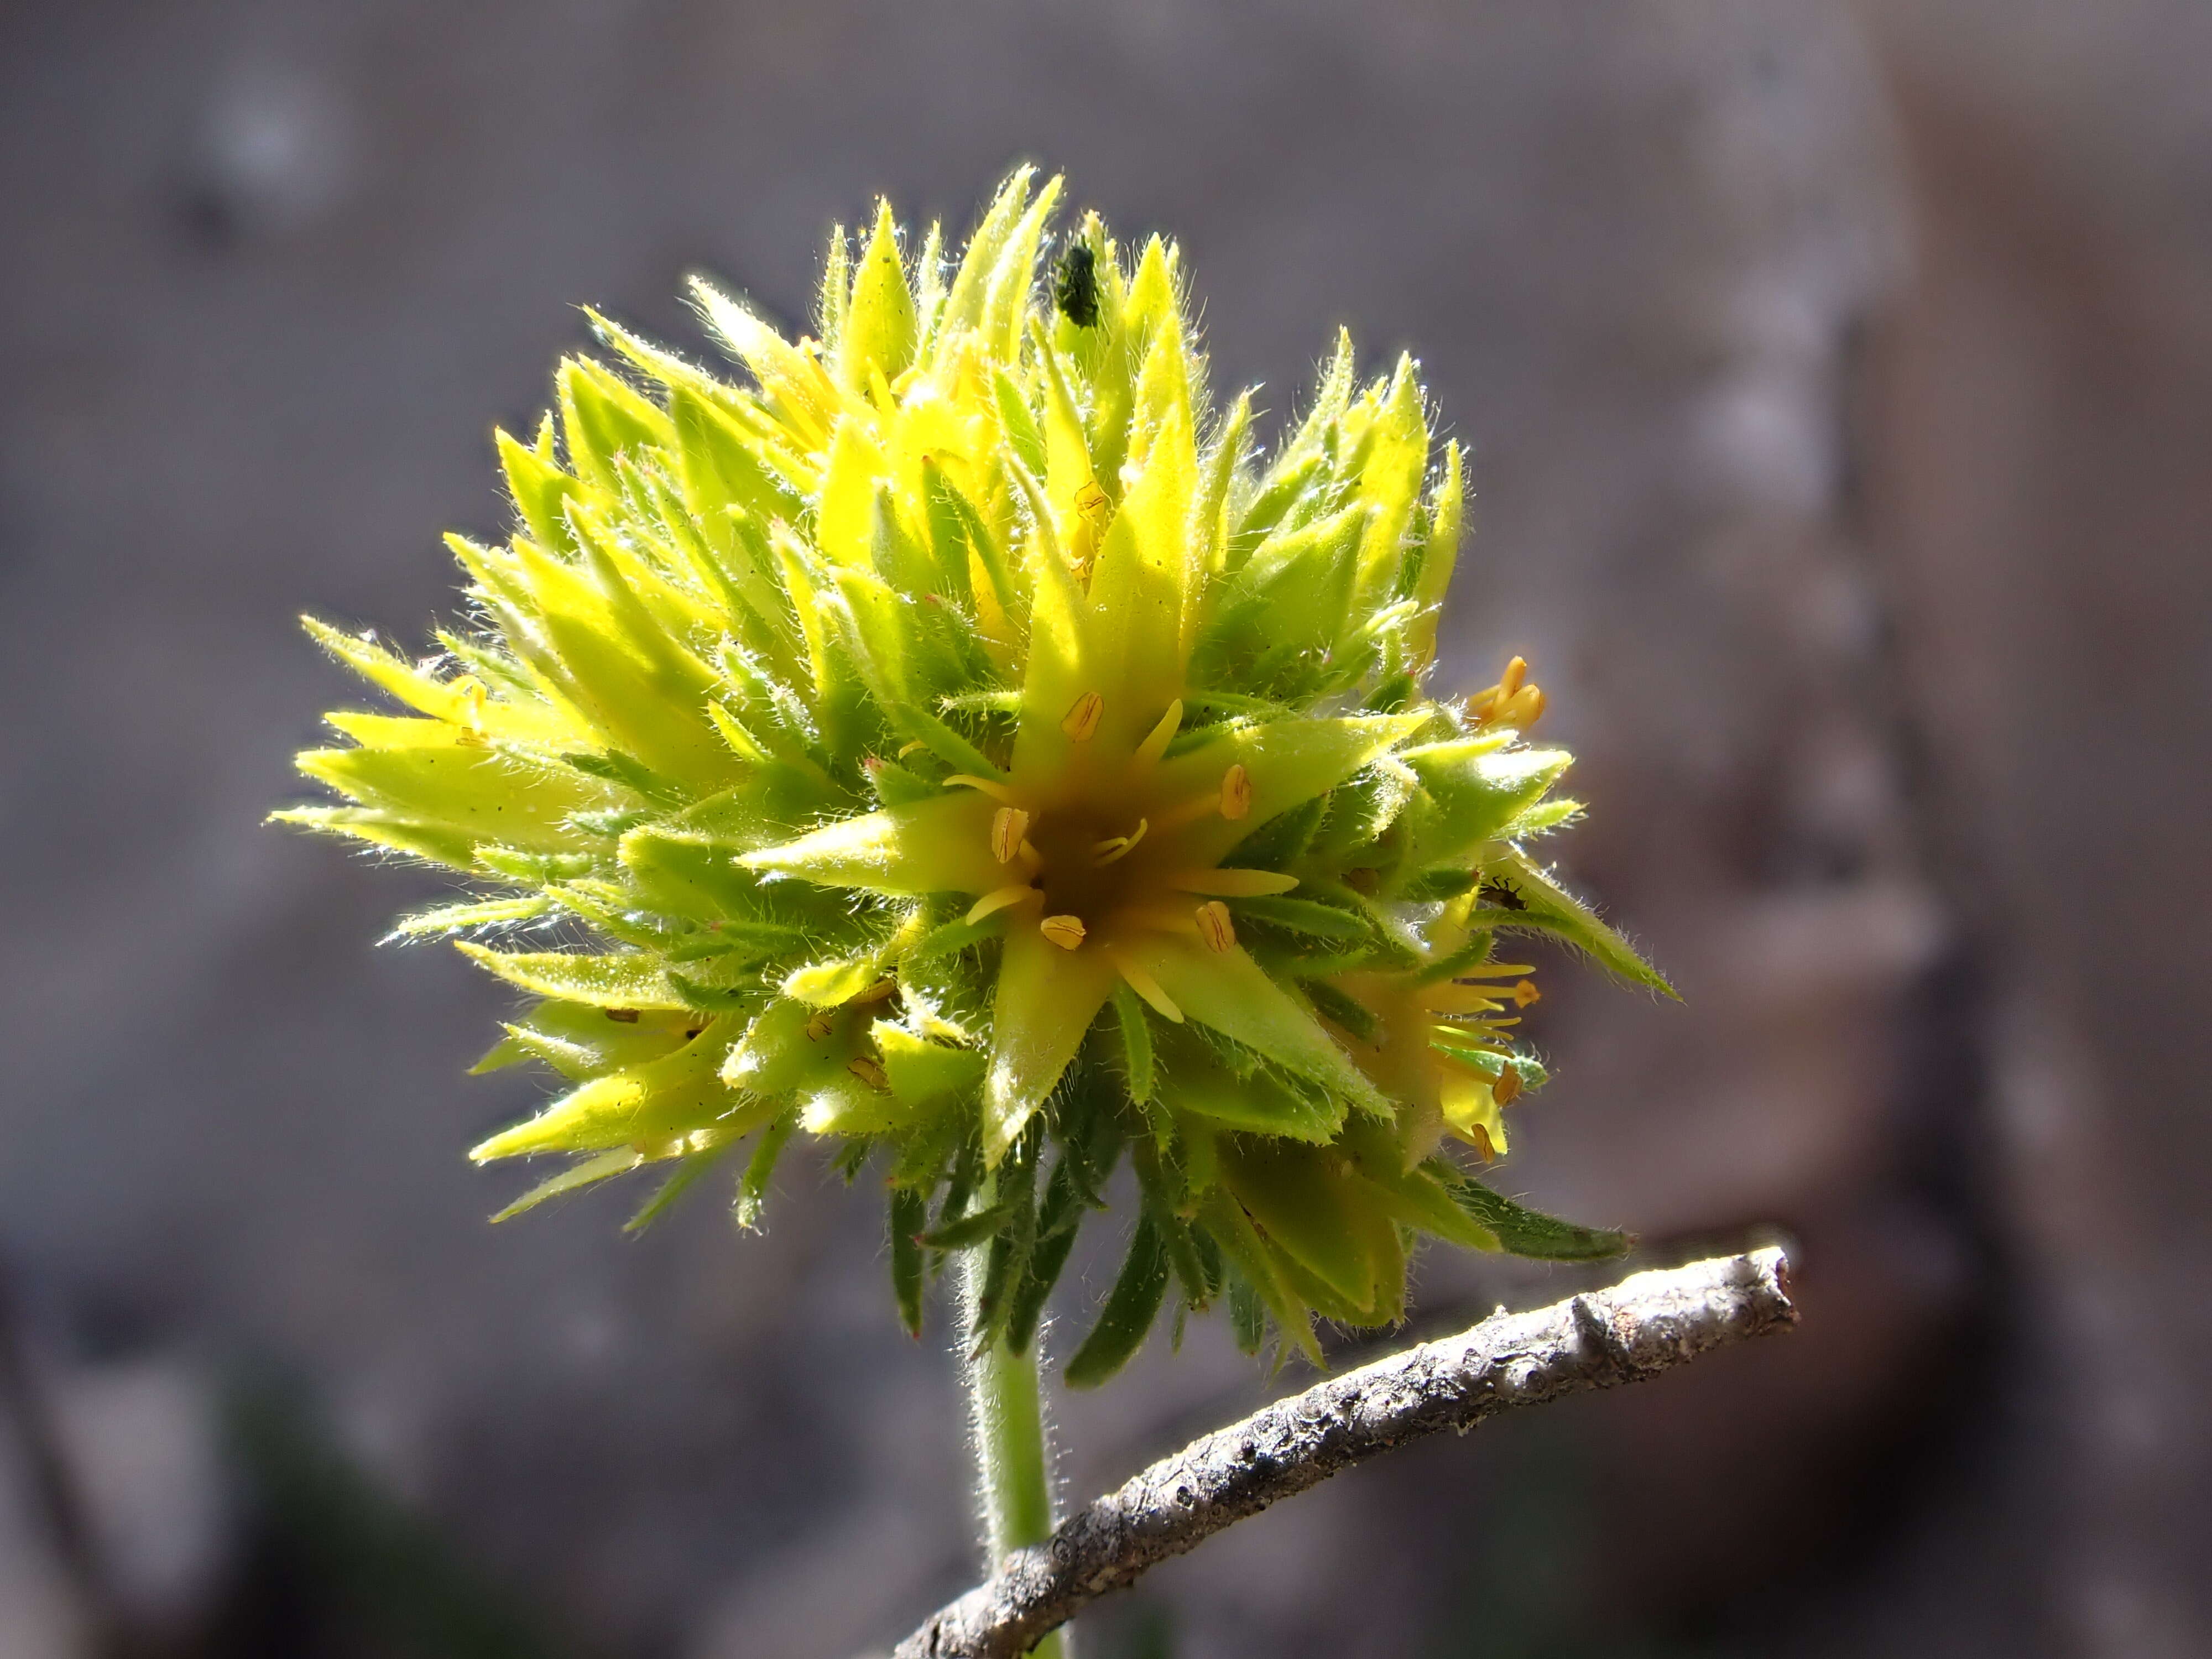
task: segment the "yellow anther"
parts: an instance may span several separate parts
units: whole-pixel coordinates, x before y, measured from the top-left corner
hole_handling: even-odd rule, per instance
[[[1502,1107],[1510,1103],[1517,1097],[1522,1086],[1520,1074],[1510,1063],[1502,1067],[1499,1076],[1491,1084],[1492,1096],[1498,1105]]]
[[[1088,741],[1095,732],[1103,714],[1103,702],[1102,695],[1096,691],[1087,691],[1079,697],[1068,710],[1061,723],[1063,732],[1074,742]]]
[[[878,1092],[888,1091],[888,1078],[881,1064],[872,1058],[864,1055],[856,1055],[848,1062],[847,1070]]]
[[[1075,494],[1074,503],[1080,514],[1102,534],[1113,517],[1113,505],[1110,499],[1095,480],[1087,481]]]
[[[1249,773],[1242,763],[1230,765],[1224,773],[1220,794],[1220,811],[1222,817],[1232,821],[1241,821],[1249,816],[1251,808],[1252,791]]]
[[[849,999],[848,1006],[866,1006],[886,1000],[896,993],[898,985],[895,978],[885,977]]]
[[[1517,1006],[1525,1008],[1541,1000],[1541,993],[1531,980],[1522,979],[1514,986],[1512,993],[1514,1001]]]
[[[1466,1132],[1466,1137],[1483,1163],[1486,1164],[1494,1160],[1496,1154],[1493,1142],[1486,1129],[1481,1124],[1473,1124]]]
[[[1036,896],[1037,890],[1025,884],[1012,884],[992,891],[979,899],[966,914],[963,921],[971,927],[998,911]]]
[[[1102,867],[1116,861],[1128,854],[1144,837],[1149,827],[1148,820],[1140,818],[1135,829],[1127,836],[1109,837],[1095,843],[1091,848],[1093,866]]]
[[[1197,907],[1194,914],[1200,934],[1209,949],[1217,953],[1225,953],[1235,946],[1237,940],[1231,914],[1226,905],[1218,900],[1211,900]]]
[[[1475,695],[1468,702],[1468,713],[1480,723],[1507,725],[1523,729],[1534,723],[1545,708],[1545,698],[1540,688],[1527,681],[1527,659],[1516,655],[1509,660],[1498,683]]]
[[[1021,808],[1002,805],[994,815],[991,832],[991,848],[995,859],[1001,864],[1011,864],[1018,856],[1031,821],[1030,815]]]
[[[1060,915],[1045,917],[1040,923],[1040,931],[1047,939],[1063,949],[1073,951],[1082,944],[1086,935],[1086,930],[1080,918],[1071,915]]]
[[[815,1042],[825,1041],[832,1033],[834,1026],[831,1011],[818,1010],[810,1017],[805,1026],[805,1033],[809,1039]]]

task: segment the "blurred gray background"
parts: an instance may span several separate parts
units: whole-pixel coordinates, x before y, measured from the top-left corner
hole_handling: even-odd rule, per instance
[[[712,1196],[628,1241],[620,1194],[487,1228],[515,1180],[471,1172],[460,1151],[532,1097],[526,1079],[464,1079],[505,999],[447,951],[371,947],[385,921],[439,888],[258,827],[324,708],[356,695],[296,631],[301,610],[419,639],[454,585],[437,532],[500,526],[488,428],[532,422],[586,301],[692,347],[678,280],[704,268],[803,325],[823,234],[879,193],[962,230],[1007,164],[1036,158],[1122,230],[1181,236],[1222,384],[1261,380],[1279,419],[1340,321],[1374,361],[1410,345],[1473,462],[1480,527],[1448,626],[1447,682],[1480,685],[1510,648],[1531,657],[1594,812],[1564,856],[1685,990],[1664,1007],[1562,964],[1535,1024],[1558,1068],[1505,1174],[1546,1207],[1636,1229],[1656,1262],[1780,1229],[1800,1246],[1802,1331],[1644,1387],[1396,1455],[1238,1528],[1086,1621],[1085,1652],[1107,1656],[2196,1656],[2212,1650],[2204,1052],[2212,589],[2212,9],[2179,0],[1535,3],[836,3],[16,1],[0,24],[0,1654],[842,1658],[887,1644],[972,1574],[974,1548],[943,1323],[913,1345],[890,1316],[876,1195],[789,1163],[763,1237],[738,1242]],[[1054,1397],[1078,1498],[1277,1389],[1208,1328],[1096,1396]],[[1413,1334],[1583,1284],[1575,1273],[1426,1258]]]

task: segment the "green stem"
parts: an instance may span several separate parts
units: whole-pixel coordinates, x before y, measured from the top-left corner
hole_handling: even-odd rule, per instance
[[[1042,1333],[1036,1333],[1025,1352],[1016,1352],[1000,1340],[978,1354],[966,1336],[964,1364],[978,1473],[979,1501],[986,1528],[987,1572],[1013,1549],[1047,1542],[1054,1527],[1049,1456],[1042,1413],[1039,1372]],[[964,1330],[972,1333],[989,1246],[965,1251],[961,1262]],[[1032,1659],[1070,1659],[1065,1630],[1052,1632],[1030,1650]]]

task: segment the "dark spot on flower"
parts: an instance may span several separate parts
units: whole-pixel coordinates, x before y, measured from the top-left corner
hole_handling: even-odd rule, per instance
[[[1097,327],[1099,318],[1099,295],[1095,251],[1086,244],[1079,242],[1068,247],[1058,264],[1054,280],[1054,300],[1057,308],[1079,328]]]

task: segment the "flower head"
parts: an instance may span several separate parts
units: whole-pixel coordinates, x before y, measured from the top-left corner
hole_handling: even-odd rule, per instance
[[[937,1254],[988,1245],[982,1334],[1024,1343],[1084,1217],[1126,1153],[1143,1195],[1127,1267],[1068,1375],[1095,1381],[1135,1349],[1173,1285],[1189,1308],[1224,1300],[1255,1346],[1268,1322],[1308,1348],[1313,1316],[1371,1326],[1401,1316],[1408,1243],[1421,1236],[1548,1256],[1608,1254],[1621,1240],[1525,1212],[1475,1182],[1446,1149],[1486,1161],[1506,1150],[1505,1109],[1544,1076],[1516,1037],[1534,969],[1498,959],[1502,935],[1550,933],[1641,982],[1664,984],[1527,851],[1579,809],[1551,793],[1570,757],[1524,741],[1544,702],[1521,660],[1464,703],[1425,690],[1463,523],[1461,452],[1435,453],[1412,361],[1363,386],[1341,341],[1301,422],[1271,457],[1255,453],[1250,397],[1212,412],[1173,246],[1155,238],[1132,258],[1088,216],[1040,271],[1060,185],[1010,178],[959,258],[905,249],[886,205],[859,252],[832,237],[817,338],[788,342],[733,298],[699,283],[699,310],[751,383],[732,385],[595,316],[610,361],[568,360],[535,440],[497,439],[519,523],[501,547],[451,538],[476,614],[422,664],[311,622],[317,638],[410,712],[331,715],[351,745],[303,754],[301,767],[345,800],[278,816],[463,872],[486,896],[409,919],[401,934],[477,934],[460,948],[532,1000],[481,1067],[536,1060],[571,1086],[473,1155],[569,1154],[574,1162],[510,1208],[650,1164],[673,1172],[646,1212],[741,1149],[740,1216],[755,1216],[779,1151],[795,1130],[837,1140],[848,1173],[874,1158],[891,1191],[894,1277],[909,1323]]]

